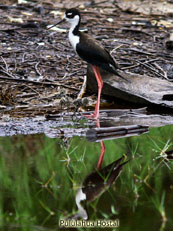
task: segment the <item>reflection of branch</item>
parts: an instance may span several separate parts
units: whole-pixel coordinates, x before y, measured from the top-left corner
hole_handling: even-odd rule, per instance
[[[99,128],[91,129],[87,131],[86,136],[87,140],[91,142],[103,140],[105,140],[119,138],[130,136],[139,135],[148,132],[148,126],[134,125],[129,125],[131,126],[127,126],[109,127]]]

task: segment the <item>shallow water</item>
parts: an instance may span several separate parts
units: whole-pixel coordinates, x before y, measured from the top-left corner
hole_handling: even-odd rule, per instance
[[[172,153],[167,151],[173,150],[173,125],[155,127],[169,123],[168,118],[142,116],[130,115],[126,113],[117,118],[101,119],[100,123],[84,120],[61,120],[65,125],[60,124],[60,119],[54,117],[45,120],[40,118],[28,119],[23,120],[23,124],[13,119],[14,126],[8,126],[10,123],[1,122],[0,153],[0,183],[1,187],[0,198],[1,227],[5,230],[59,230],[59,222],[67,219],[71,219],[83,214],[89,223],[82,223],[82,226],[95,225],[95,230],[100,230],[100,223],[104,226],[118,225],[117,230],[144,230],[148,229],[161,230],[171,230],[172,226],[173,186],[173,172]],[[88,193],[88,187],[90,192],[80,205],[85,209],[80,212],[76,203],[79,190]],[[121,163],[128,162],[123,165],[115,164],[111,167],[106,176],[100,171],[122,157]],[[105,146],[105,155],[102,163],[98,163],[103,142]],[[114,180],[108,185],[108,180],[112,172],[115,167]],[[116,230],[113,227],[105,230]],[[85,230],[79,227],[75,230]],[[96,180],[92,182],[92,175]],[[98,187],[93,195],[94,188]],[[153,128],[151,129],[151,117]],[[34,134],[36,130],[40,134]],[[88,140],[96,141],[98,142],[89,142]],[[67,227],[61,230],[68,230]],[[136,124],[131,122],[136,120]]]

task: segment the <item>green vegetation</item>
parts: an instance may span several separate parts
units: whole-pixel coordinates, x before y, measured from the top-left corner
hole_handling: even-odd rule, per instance
[[[37,230],[57,230],[59,219],[73,214],[78,211],[75,202],[75,193],[87,175],[91,173],[96,167],[100,151],[100,143],[88,143],[86,140],[75,137],[65,142],[59,139],[50,139],[43,135],[34,135],[32,136],[19,136],[0,138],[0,223],[1,227],[8,226],[8,229],[19,228],[16,230]],[[118,218],[120,221],[120,227],[118,230],[128,231],[132,230],[145,230],[152,227],[156,230],[171,230],[171,221],[173,201],[173,163],[166,157],[165,152],[169,150],[173,150],[173,126],[166,126],[161,128],[155,128],[151,129],[150,133],[137,137],[132,137],[108,141],[105,142],[106,150],[103,166],[105,166],[119,158],[124,154],[128,154],[131,161],[125,165],[120,176],[112,187],[99,198],[88,204],[88,210],[91,220],[102,219],[114,219]]]

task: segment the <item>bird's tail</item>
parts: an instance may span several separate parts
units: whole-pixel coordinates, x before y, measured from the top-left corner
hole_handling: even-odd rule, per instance
[[[125,78],[119,73],[118,72],[115,68],[110,68],[112,69],[108,71],[111,72],[113,74],[114,74],[128,82],[131,83],[131,81],[126,79],[127,78]]]
[[[121,78],[130,83],[130,81],[125,78],[117,71],[118,67],[113,65],[109,63],[108,65],[105,65],[103,69],[104,69],[110,73],[111,73]]]

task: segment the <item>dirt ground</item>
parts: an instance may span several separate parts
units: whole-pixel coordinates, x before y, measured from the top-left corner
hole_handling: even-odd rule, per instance
[[[48,113],[55,113],[68,110],[72,111],[77,110],[80,105],[80,100],[82,96],[81,89],[85,88],[87,65],[83,61],[78,58],[70,45],[67,37],[68,25],[64,23],[51,30],[47,30],[47,27],[59,21],[61,16],[66,8],[77,7],[81,10],[82,18],[81,29],[87,32],[100,41],[111,53],[122,70],[126,70],[133,73],[146,74],[151,77],[173,80],[173,10],[173,1],[62,1],[53,1],[48,0],[42,1],[15,1],[2,0],[0,6],[0,16],[1,20],[0,27],[0,116],[7,114],[20,117],[29,116],[33,116]]]

